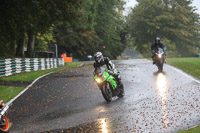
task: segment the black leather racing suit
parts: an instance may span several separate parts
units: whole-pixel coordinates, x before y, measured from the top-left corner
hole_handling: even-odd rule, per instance
[[[151,45],[151,49],[153,56],[152,54],[153,64],[155,64],[154,60],[155,54],[158,50],[158,48],[162,48],[164,52],[164,53],[166,57],[166,48],[163,43],[159,42],[161,43],[154,43]]]
[[[114,70],[115,68],[115,66],[108,57],[103,57],[103,59],[99,62],[101,63],[96,62],[95,61],[93,65],[95,69],[94,72],[97,73],[97,70],[100,69],[101,66],[106,65],[108,70]]]
[[[109,74],[113,76],[119,81],[121,79],[119,75],[119,74],[114,72],[115,66],[108,57],[103,57],[103,59],[99,62],[101,63],[96,62],[95,61],[93,65],[95,69],[94,72],[95,75],[99,69],[100,71],[100,67],[104,65],[106,65],[108,70],[112,70],[111,71]]]
[[[160,42],[161,43],[153,43],[151,46],[152,54],[154,55],[157,50],[158,52],[158,48],[162,48],[164,51],[164,53],[166,49],[165,48],[164,44]],[[165,52],[165,54],[166,54],[166,53]]]

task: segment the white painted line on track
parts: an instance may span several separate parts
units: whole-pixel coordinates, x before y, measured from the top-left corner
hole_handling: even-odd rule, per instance
[[[83,67],[81,66],[85,65],[85,63],[83,63],[81,64],[75,67]]]
[[[49,73],[48,73],[39,77],[36,79],[22,91],[16,96],[7,103],[6,104],[6,105],[10,105],[11,104],[19,97],[24,93],[36,82],[40,79],[50,74],[56,72],[54,71]],[[84,65],[86,63],[83,63],[78,66],[76,67],[80,67]]]
[[[200,80],[196,79],[192,76],[191,76],[185,72],[180,69],[177,68],[173,66],[166,64],[165,65],[170,68],[171,68],[176,71],[180,73],[194,81],[200,84]]]
[[[165,64],[166,66],[180,73],[194,81],[200,84],[200,80],[196,79],[192,76],[185,72],[180,69],[177,68],[168,64]],[[152,61],[145,59],[146,60],[150,62],[152,62]]]
[[[22,91],[16,96],[7,103],[5,104],[8,105],[12,104],[12,102],[13,102],[24,93],[36,82],[40,79],[54,72],[51,72],[46,74],[42,76],[41,76],[36,79]]]

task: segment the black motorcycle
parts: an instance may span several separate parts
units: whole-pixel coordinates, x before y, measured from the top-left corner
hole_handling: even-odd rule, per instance
[[[156,53],[155,52],[154,61],[155,63],[158,68],[159,69],[157,70],[162,72],[163,70],[163,66],[165,62],[166,57],[165,54],[164,50],[160,48],[159,47]]]

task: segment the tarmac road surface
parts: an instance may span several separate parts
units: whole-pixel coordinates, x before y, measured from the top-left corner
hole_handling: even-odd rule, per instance
[[[120,72],[125,89],[125,97],[120,99],[114,97],[111,103],[106,103],[101,93],[93,79],[93,68],[92,63],[87,63],[82,67],[65,70],[51,74],[39,80],[21,96],[13,102],[8,113],[8,117],[12,123],[11,133],[34,132],[105,132],[103,133],[111,132],[174,132],[192,127],[196,125],[200,124],[200,83],[196,82],[187,76],[187,75],[177,71],[166,65],[164,67],[164,73],[157,73],[157,68],[152,62],[145,59],[134,59],[130,60],[125,60],[115,61],[116,67]]]

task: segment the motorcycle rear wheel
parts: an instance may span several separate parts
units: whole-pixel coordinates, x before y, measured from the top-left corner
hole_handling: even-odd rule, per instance
[[[101,91],[104,98],[107,102],[111,102],[112,100],[112,92],[110,86],[109,88],[109,84],[105,84],[102,88]]]
[[[9,131],[9,122],[8,118],[4,115],[3,117],[5,120],[5,126],[0,126],[0,133],[8,133]]]

